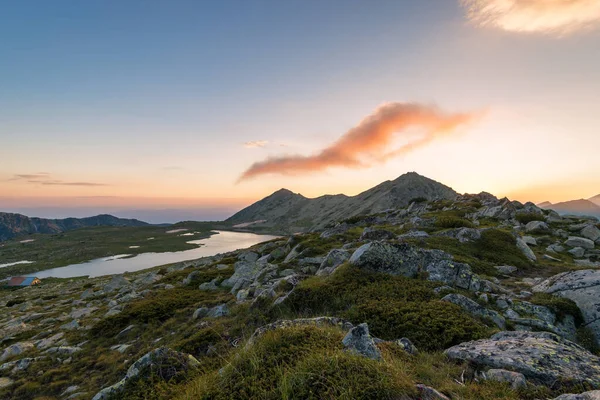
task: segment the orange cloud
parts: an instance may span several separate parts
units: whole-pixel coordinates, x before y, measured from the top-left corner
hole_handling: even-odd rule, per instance
[[[247,148],[260,148],[264,147],[268,145],[269,141],[265,140],[259,140],[255,141],[252,141],[246,142],[242,145]]]
[[[492,26],[508,31],[565,34],[600,26],[600,0],[461,0],[461,4],[467,9],[467,19],[481,26]]]
[[[291,174],[317,171],[336,166],[352,168],[363,168],[368,167],[377,162],[382,162],[394,157],[411,152],[426,145],[439,138],[453,133],[457,127],[473,120],[479,114],[469,113],[446,114],[435,107],[412,103],[386,103],[381,106],[338,139],[336,142],[312,156],[292,155],[270,158],[254,164],[242,174],[239,180],[243,180],[264,174]],[[404,133],[403,138],[409,141],[404,146],[392,151],[387,150],[399,133]],[[412,127],[419,127],[423,129],[423,135],[417,138],[406,130]]]

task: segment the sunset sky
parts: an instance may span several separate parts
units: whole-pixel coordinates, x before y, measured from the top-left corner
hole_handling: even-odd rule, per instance
[[[525,201],[561,201],[600,194],[600,0],[360,0],[222,0],[0,1],[0,211],[39,207],[174,208],[237,209],[284,187],[309,197],[336,193],[355,194],[412,170],[450,186],[460,192],[488,192]]]

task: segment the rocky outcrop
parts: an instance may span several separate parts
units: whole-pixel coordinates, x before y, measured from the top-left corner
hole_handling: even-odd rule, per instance
[[[573,236],[569,237],[565,243],[567,246],[574,247],[580,247],[586,249],[592,249],[596,246],[595,245],[593,241],[589,239],[581,237],[580,237]]]
[[[516,244],[518,249],[530,260],[532,261],[536,261],[537,259],[536,255],[534,253],[524,240],[522,238],[518,237],[516,240]]]
[[[553,400],[600,400],[600,390],[596,390],[578,394],[564,394],[557,397]]]
[[[589,387],[600,387],[600,359],[581,347],[552,333],[544,332],[499,332],[488,339],[466,342],[450,348],[445,352],[450,359],[461,361],[465,361],[484,369],[488,368],[501,369],[521,373],[527,378],[541,384],[550,385],[563,381],[585,385]]]
[[[498,312],[486,308],[480,305],[476,302],[462,295],[452,293],[454,294],[449,294],[442,298],[442,301],[450,302],[457,305],[472,315],[479,318],[488,319],[494,322],[498,328],[502,329],[506,328],[505,318],[501,316]]]
[[[103,389],[94,396],[92,400],[103,400],[115,397],[124,390],[128,381],[135,378],[143,378],[153,373],[157,376],[165,380],[169,380],[175,374],[181,371],[196,367],[200,364],[193,356],[175,351],[165,347],[162,347],[151,351],[146,354],[133,363],[129,368],[124,378],[117,383],[109,387]]]
[[[535,292],[542,292],[552,294],[570,299],[575,302],[581,311],[584,319],[584,325],[594,332],[597,341],[600,343],[600,270],[579,270],[558,274],[540,283],[531,289]]]
[[[319,276],[329,275],[333,273],[336,269],[350,258],[350,254],[348,251],[341,249],[335,249],[330,251],[320,265],[316,275]]]
[[[471,290],[480,290],[482,282],[476,274],[472,273],[470,266],[466,264],[454,262],[449,254],[439,250],[425,250],[406,243],[392,243],[376,241],[365,244],[356,250],[350,258],[350,263],[361,269],[393,275],[400,275],[413,278],[420,272],[428,273],[428,280],[437,281],[460,288]]]

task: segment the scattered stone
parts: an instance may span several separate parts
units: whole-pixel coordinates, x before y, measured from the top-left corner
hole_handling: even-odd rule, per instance
[[[592,249],[596,246],[595,245],[593,241],[589,239],[580,237],[570,236],[565,243],[567,246],[574,247],[581,247],[585,249]]]
[[[420,395],[419,400],[451,400],[449,398],[433,388],[422,384],[417,384],[416,387]]]
[[[500,273],[506,275],[510,275],[517,271],[518,269],[517,267],[513,266],[504,265],[502,266],[495,266],[494,268]]]
[[[518,237],[516,240],[516,244],[519,249],[528,259],[532,261],[536,261],[538,259],[537,258],[534,253],[525,242],[522,238]]]
[[[118,344],[110,347],[111,350],[115,350],[119,352],[120,353],[124,353],[127,349],[128,348],[132,346],[128,344]]]
[[[369,227],[364,229],[360,237],[359,241],[392,240],[396,238],[396,234],[390,231],[382,229],[372,228]]]
[[[13,356],[19,355],[29,350],[34,348],[34,344],[31,342],[19,342],[9,346],[5,348],[1,356],[0,357],[0,361],[3,361]]]
[[[334,249],[329,252],[319,267],[318,271],[316,273],[317,276],[324,276],[332,274],[336,269],[350,258],[350,254],[348,251],[341,249]]]
[[[550,228],[546,222],[540,221],[532,221],[528,223],[527,223],[525,227],[525,231],[528,233],[545,233],[550,231]]]
[[[560,244],[557,243],[549,245],[546,249],[546,251],[557,253],[560,253],[564,251],[566,249]]]
[[[183,280],[182,284],[185,286],[187,286],[189,285],[195,280],[199,278],[201,274],[200,271],[193,271],[188,274],[188,276]]]
[[[564,394],[557,397],[553,400],[600,400],[600,390],[596,390],[578,394]]]
[[[164,347],[162,347],[149,352],[133,363],[129,368],[125,376],[122,380],[111,386],[103,389],[94,396],[92,400],[103,400],[116,397],[124,389],[127,382],[134,378],[144,378],[154,372],[158,372],[153,375],[169,381],[176,373],[197,367],[199,363],[194,357],[188,354],[178,352]]]
[[[194,320],[203,318],[207,316],[209,311],[210,310],[206,307],[201,307],[194,311],[192,318],[194,319]]]
[[[512,389],[516,390],[527,386],[527,382],[525,376],[521,373],[506,370],[502,369],[490,369],[485,373],[486,379],[502,382],[506,382],[510,383]]]
[[[45,353],[56,354],[64,354],[69,355],[78,352],[82,350],[80,347],[74,346],[58,346],[56,347],[51,347],[46,350]]]
[[[499,368],[521,373],[529,379],[541,384],[552,385],[562,380],[579,382],[583,385],[594,387],[600,387],[600,359],[578,345],[549,332],[499,332],[488,339],[466,342],[450,348],[445,352],[450,359],[464,361],[483,368]]]
[[[116,335],[117,338],[119,338],[127,336],[135,327],[136,326],[132,324],[125,328]]]
[[[37,349],[45,349],[50,347],[60,340],[64,337],[64,333],[60,332],[50,337],[43,339],[39,340],[36,344]]]
[[[5,388],[13,384],[15,382],[9,378],[4,377],[0,377],[0,389],[3,388]]]
[[[418,354],[418,350],[416,346],[407,338],[403,338],[396,340],[395,343],[406,352],[412,355],[416,355]]]
[[[598,241],[600,238],[600,229],[593,225],[587,225],[580,233],[583,237],[588,239],[594,242]]]
[[[61,397],[63,397],[67,395],[77,391],[79,388],[80,387],[76,385],[72,385],[65,389],[61,395]]]
[[[219,278],[215,278],[209,282],[205,282],[199,285],[199,290],[208,291],[214,291],[218,290],[218,287],[217,282],[219,282]]]
[[[212,317],[216,318],[217,317],[221,317],[229,315],[229,310],[226,304],[221,304],[214,307],[209,310],[208,311],[206,315],[208,317]]]
[[[375,360],[381,360],[382,358],[381,354],[369,332],[368,326],[365,322],[351,329],[348,333],[347,333],[342,342],[345,348],[350,351]]]
[[[74,318],[71,322],[64,324],[60,326],[60,329],[71,331],[72,330],[76,330],[80,328],[79,321],[75,319]]]
[[[113,275],[111,281],[103,287],[104,292],[109,293],[130,285],[130,282],[122,275]]]

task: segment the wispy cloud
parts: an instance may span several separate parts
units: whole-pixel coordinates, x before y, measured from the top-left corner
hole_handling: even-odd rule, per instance
[[[266,146],[270,143],[269,142],[268,140],[259,140],[255,141],[251,141],[243,143],[243,146],[247,148],[261,148]]]
[[[290,155],[269,158],[265,160],[254,164],[241,175],[240,181],[265,174],[296,174],[317,171],[336,166],[351,168],[366,168],[378,162],[383,162],[393,157],[408,153],[424,146],[441,137],[452,134],[460,125],[470,122],[481,113],[461,113],[449,114],[441,111],[435,107],[413,103],[387,103],[379,107],[370,115],[365,118],[356,126],[344,134],[334,143],[314,155],[309,156],[297,155]],[[390,151],[389,147],[400,134],[408,143],[398,149]],[[424,135],[417,137],[407,130],[412,127],[421,127]]]
[[[65,181],[61,180],[53,179],[51,173],[39,172],[41,173],[27,174],[16,174],[11,178],[7,180],[12,181],[23,181],[27,183],[54,186],[80,186],[85,187],[106,186],[110,186],[109,184],[96,182],[76,181]]]
[[[600,0],[460,0],[461,4],[465,7],[468,19],[480,26],[493,26],[507,31],[524,32],[534,32],[563,35],[575,32],[600,27]]]

